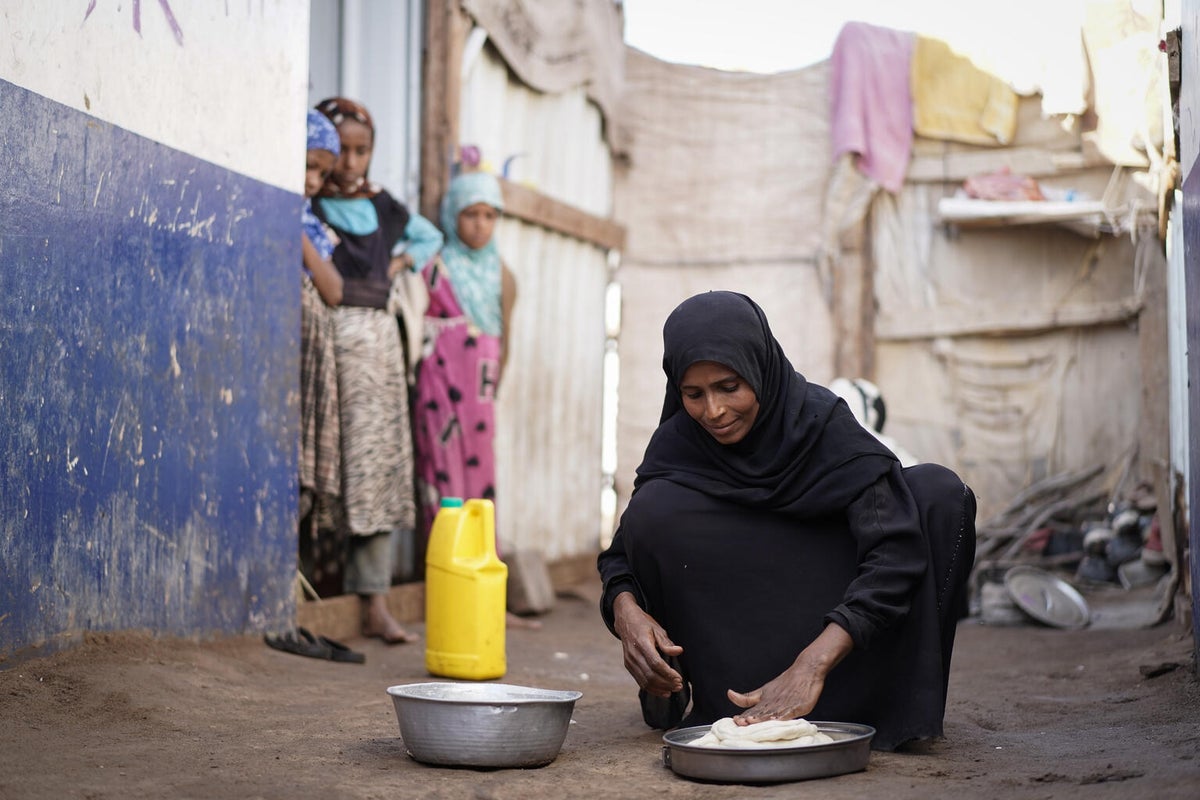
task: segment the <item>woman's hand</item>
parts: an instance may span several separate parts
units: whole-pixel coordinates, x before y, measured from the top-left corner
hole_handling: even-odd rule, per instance
[[[683,652],[683,648],[673,643],[659,623],[639,607],[631,592],[621,592],[613,602],[614,628],[621,641],[624,654],[624,665],[640,687],[652,695],[666,697],[683,688],[682,676],[663,659],[662,655],[677,656]]]
[[[387,274],[389,279],[393,279],[398,274],[409,271],[413,268],[414,262],[413,256],[406,252],[397,256],[393,256],[390,260]]]
[[[803,650],[791,666],[780,675],[758,689],[745,693],[728,690],[727,694],[732,703],[747,710],[733,718],[736,724],[745,725],[771,720],[787,720],[805,716],[814,708],[821,694],[828,674],[853,648],[853,642],[847,631],[832,622],[824,630],[821,635]]]

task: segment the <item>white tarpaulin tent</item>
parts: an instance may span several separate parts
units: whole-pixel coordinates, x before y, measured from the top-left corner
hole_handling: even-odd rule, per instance
[[[620,275],[624,298],[618,489],[623,500],[662,402],[661,324],[673,306],[694,292],[717,288],[741,290],[759,301],[798,369],[822,384],[850,370],[876,380],[888,401],[888,432],[922,459],[945,463],[959,471],[980,495],[980,520],[1006,504],[1022,487],[1047,476],[1101,463],[1109,466],[1108,483],[1151,476],[1157,454],[1145,452],[1144,420],[1165,417],[1164,395],[1143,388],[1144,327],[1162,313],[1146,305],[1146,293],[1162,266],[1155,211],[1161,136],[1146,116],[1156,79],[1143,51],[1158,20],[1127,21],[1124,39],[1102,38],[1080,19],[1076,29],[1094,53],[1093,120],[1088,114],[1044,116],[1041,96],[1023,97],[1016,108],[1016,136],[1005,146],[986,147],[917,137],[903,188],[893,195],[835,167],[830,154],[829,62],[775,76],[732,73],[668,64],[630,49],[622,117],[629,131],[629,162],[618,181],[616,215],[629,229]],[[1036,179],[1051,193],[1072,192],[1079,204],[1050,215],[1061,203],[967,214],[950,203],[966,177],[1005,167]],[[1124,148],[1100,147],[1133,131],[1147,132]],[[1118,113],[1118,96],[1134,103],[1133,115]],[[1103,4],[1089,4],[1088,19],[1104,16]],[[1125,70],[1099,67],[1120,60]],[[1127,88],[1111,85],[1123,74]]]

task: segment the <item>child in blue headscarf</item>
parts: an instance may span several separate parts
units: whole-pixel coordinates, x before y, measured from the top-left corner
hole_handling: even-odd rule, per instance
[[[424,322],[425,339],[417,382],[416,427],[420,497],[424,510],[424,528],[428,535],[441,498],[446,496],[495,499],[495,395],[504,368],[509,321],[516,294],[515,280],[501,258],[492,234],[503,205],[500,185],[495,177],[479,170],[455,176],[441,205],[441,224],[447,240],[440,256],[422,270],[430,299]]]
[[[313,282],[321,297],[328,306],[337,306],[341,303],[343,280],[330,259],[338,238],[313,212],[311,199],[319,192],[336,164],[340,153],[340,141],[336,128],[324,115],[313,109],[307,112],[307,148],[305,182],[305,202],[302,214],[302,249],[304,272]]]
[[[340,430],[333,332],[330,308],[341,303],[343,280],[331,261],[337,237],[312,211],[311,198],[317,194],[332,170],[340,152],[339,136],[331,122],[316,110],[309,110],[307,117],[307,148],[305,182],[305,201],[302,213],[302,259],[300,393],[301,416],[300,479],[300,516],[302,529],[315,530],[310,514],[320,503],[326,506],[340,494]],[[304,543],[301,561],[312,572],[312,562],[318,559],[313,537],[300,537]]]

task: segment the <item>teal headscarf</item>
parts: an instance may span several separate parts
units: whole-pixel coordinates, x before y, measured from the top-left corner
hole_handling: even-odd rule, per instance
[[[453,179],[441,205],[441,223],[446,236],[446,243],[441,257],[448,270],[455,295],[468,319],[484,333],[498,337],[502,335],[501,290],[501,260],[494,236],[483,248],[471,249],[458,237],[457,219],[462,210],[478,203],[485,203],[502,212],[503,202],[499,182],[491,174],[483,172],[463,173]]]

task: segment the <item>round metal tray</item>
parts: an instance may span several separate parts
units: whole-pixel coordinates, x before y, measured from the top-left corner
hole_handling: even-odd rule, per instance
[[[1070,584],[1043,570],[1027,566],[1015,566],[1005,572],[1004,583],[1017,606],[1034,619],[1047,625],[1067,629],[1081,629],[1090,623],[1090,613],[1088,605],[1084,599]]]
[[[820,731],[836,740],[831,743],[790,748],[748,749],[744,750],[696,746],[691,743],[710,730],[708,725],[685,728],[669,732],[663,735],[662,759],[664,766],[681,776],[695,780],[730,783],[776,783],[827,777],[864,770],[869,762],[870,744],[876,729],[863,723],[813,722]]]

